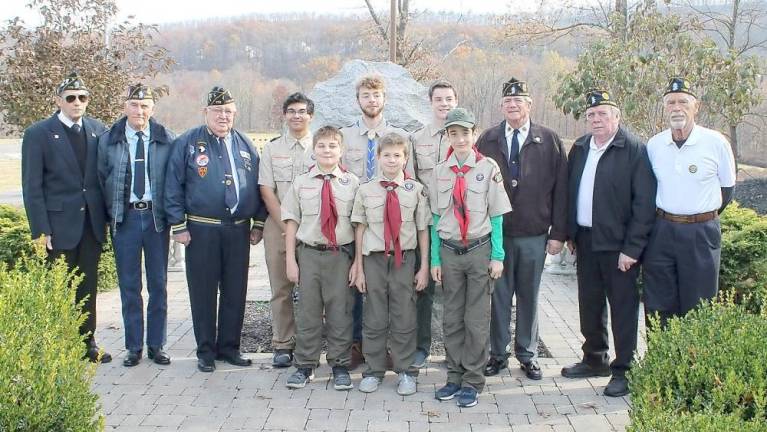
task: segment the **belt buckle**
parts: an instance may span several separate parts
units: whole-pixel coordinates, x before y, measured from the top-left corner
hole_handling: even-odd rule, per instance
[[[147,201],[136,201],[138,202],[134,202],[133,205],[134,209],[140,210],[144,210],[148,208],[149,205]]]

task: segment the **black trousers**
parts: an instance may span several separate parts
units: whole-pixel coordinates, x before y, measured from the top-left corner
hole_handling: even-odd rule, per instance
[[[647,247],[644,254],[643,264],[645,308],[648,314],[660,313],[661,326],[665,326],[666,320],[674,316],[683,316],[698,305],[701,301],[713,299],[717,295],[721,248],[721,233],[720,222],[718,218],[705,222],[688,224],[672,222],[661,218],[657,218]]]
[[[637,345],[637,340],[639,305],[639,294],[636,284],[639,273],[639,265],[635,264],[629,271],[623,272],[618,269],[619,251],[593,251],[591,231],[586,229],[579,229],[576,238],[577,270],[580,325],[585,341],[582,347],[584,354],[584,361],[592,365],[601,365],[609,360],[608,350],[607,305],[609,303],[611,315],[611,326],[613,334],[616,356],[610,365],[613,375],[622,375],[630,368]]]
[[[221,226],[188,222],[188,228],[192,242],[186,247],[186,269],[194,332],[197,345],[197,357],[212,362],[218,354],[227,356],[239,353],[247,289],[250,244],[248,224]]]
[[[103,246],[94,236],[89,215],[86,214],[82,237],[77,246],[72,249],[54,249],[48,251],[48,260],[52,262],[60,257],[64,258],[70,272],[76,270],[83,278],[77,287],[75,301],[79,302],[85,299],[82,310],[87,316],[79,330],[81,335],[87,335],[85,340],[87,347],[95,346],[96,313],[98,278],[98,268]]]

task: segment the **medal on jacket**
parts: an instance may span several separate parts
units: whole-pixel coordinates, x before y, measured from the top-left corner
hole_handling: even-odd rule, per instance
[[[208,169],[208,167],[206,166],[199,166],[197,170],[200,177],[203,178],[206,176]]]

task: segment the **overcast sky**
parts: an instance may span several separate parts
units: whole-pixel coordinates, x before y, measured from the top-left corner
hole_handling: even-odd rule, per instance
[[[216,0],[212,2],[195,0],[117,0],[120,16],[135,15],[138,20],[145,23],[161,23],[202,19],[213,17],[223,17],[257,13],[278,13],[307,12],[341,14],[346,13],[366,13],[367,10],[363,0],[294,0],[286,1],[264,0]],[[417,9],[470,12],[479,14],[492,12],[503,13],[508,12],[509,0],[410,0],[410,10]],[[21,16],[28,23],[37,23],[37,14],[24,7],[28,0],[3,0],[3,5],[0,11],[0,19],[4,21],[15,16]],[[373,3],[379,10],[388,9],[390,0],[374,0]]]

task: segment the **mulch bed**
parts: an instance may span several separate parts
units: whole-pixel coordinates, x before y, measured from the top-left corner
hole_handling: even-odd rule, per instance
[[[734,199],[738,201],[741,206],[753,209],[758,213],[763,215],[767,215],[767,178],[758,178],[741,181],[737,184],[734,190]]]

